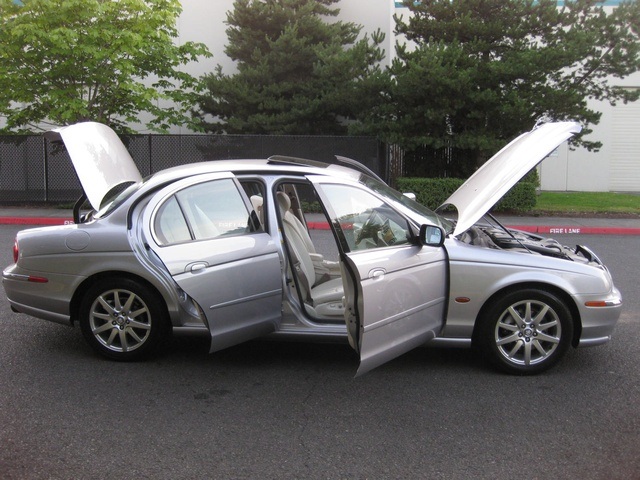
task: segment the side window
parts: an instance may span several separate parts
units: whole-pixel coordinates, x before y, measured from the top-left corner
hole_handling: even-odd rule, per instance
[[[336,216],[332,220],[350,251],[364,250],[406,244],[411,243],[411,232],[407,221],[384,202],[368,192],[354,187],[339,185],[323,185],[322,188]]]
[[[161,245],[215,238],[223,236],[243,235],[253,230],[248,210],[233,180],[229,179],[223,179],[198,184],[181,190],[167,200],[158,210],[154,223],[154,230]]]
[[[192,236],[190,232],[185,219],[174,195],[160,207],[156,216],[154,228],[160,244],[164,245],[168,244],[179,243],[191,240]]]

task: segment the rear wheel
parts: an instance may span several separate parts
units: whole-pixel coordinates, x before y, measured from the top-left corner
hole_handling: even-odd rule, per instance
[[[131,279],[113,279],[100,280],[86,292],[80,308],[80,324],[83,335],[94,350],[111,359],[127,361],[140,359],[157,347],[168,325],[167,316],[161,299],[157,293],[149,287]]]
[[[478,339],[481,350],[488,359],[499,368],[509,373],[522,374],[535,374],[546,370],[556,364],[568,349],[573,333],[573,326],[570,312],[564,303],[554,295],[546,291],[534,289],[511,292],[498,300],[483,317],[479,326]]]

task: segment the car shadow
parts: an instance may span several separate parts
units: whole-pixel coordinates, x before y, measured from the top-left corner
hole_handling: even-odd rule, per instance
[[[347,344],[278,341],[274,340],[255,340],[209,354],[208,350],[209,346],[207,339],[182,337],[169,339],[167,345],[155,357],[155,361],[168,362],[200,363],[232,366],[242,368],[287,368],[294,364],[298,368],[345,370],[351,375],[355,374],[359,363],[358,356]],[[374,370],[381,371],[401,369],[422,370],[426,367],[434,369],[477,371],[491,369],[474,349],[419,347]]]

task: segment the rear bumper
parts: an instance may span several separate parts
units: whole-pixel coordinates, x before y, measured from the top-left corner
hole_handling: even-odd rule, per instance
[[[32,307],[15,302],[9,299],[10,304],[13,311],[19,313],[23,313],[38,318],[68,326],[73,326],[70,316],[61,314]]]
[[[15,264],[4,269],[2,276],[2,283],[9,302],[14,311],[27,314],[42,319],[66,325],[73,325],[70,316],[69,304],[73,287],[79,281],[79,277],[73,276],[56,274],[47,276],[47,281],[42,283],[29,281],[30,272],[20,271]]]

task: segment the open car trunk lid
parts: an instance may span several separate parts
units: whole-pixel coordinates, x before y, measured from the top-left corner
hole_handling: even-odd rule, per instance
[[[108,126],[93,122],[86,122],[56,129],[46,133],[44,137],[52,141],[62,140],[67,150],[84,191],[93,209],[99,210],[102,202],[109,191],[124,183],[139,182],[142,178],[131,156],[117,134]]]

